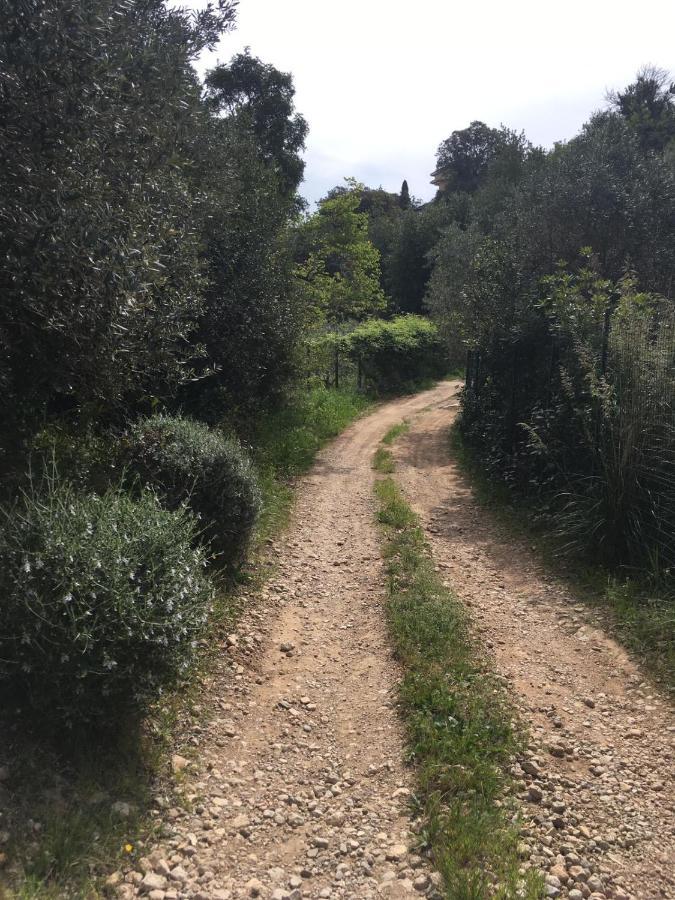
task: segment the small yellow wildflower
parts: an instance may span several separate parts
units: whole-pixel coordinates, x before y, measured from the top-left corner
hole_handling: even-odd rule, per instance
[[[124,852],[128,854],[133,852],[134,848],[132,844],[127,842],[124,846]]]

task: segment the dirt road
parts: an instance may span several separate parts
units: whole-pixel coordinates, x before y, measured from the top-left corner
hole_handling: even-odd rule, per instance
[[[508,676],[535,737],[534,750],[521,771],[528,825],[522,852],[549,874],[549,894],[572,897],[672,896],[673,808],[672,766],[675,719],[614,642],[587,624],[587,613],[536,567],[526,549],[505,543],[475,504],[447,458],[445,436],[456,406],[456,386],[445,382],[429,392],[387,404],[352,426],[325,451],[301,484],[292,526],[284,540],[269,550],[279,564],[262,597],[252,599],[199,703],[213,713],[207,725],[192,726],[174,762],[187,801],[180,808],[159,796],[156,815],[164,837],[131,870],[114,876],[110,884],[122,898],[148,894],[152,900],[220,900],[257,896],[279,900],[435,896],[437,880],[426,861],[413,852],[415,823],[410,816],[411,773],[405,768],[403,736],[395,705],[398,673],[386,634],[382,563],[374,517],[372,455],[388,427],[408,417],[413,429],[398,445],[399,478],[430,529],[439,563],[471,608],[500,669]]]
[[[469,487],[448,454],[448,428],[458,408],[457,397],[439,398],[413,419],[411,431],[396,444],[397,476],[412,506],[420,514],[432,544],[435,561],[459,596],[468,604],[479,635],[494,656],[497,669],[510,680],[511,692],[532,735],[531,753],[514,771],[522,781],[526,827],[522,854],[548,875],[548,894],[581,897],[675,897],[675,715],[672,707],[655,692],[623,649],[603,629],[601,621],[537,563],[530,547],[518,540],[474,501]]]

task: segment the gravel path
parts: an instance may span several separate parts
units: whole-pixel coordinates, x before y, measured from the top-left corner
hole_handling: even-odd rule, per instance
[[[383,575],[373,496],[372,453],[389,427],[448,393],[448,385],[385,405],[349,428],[319,457],[310,475],[301,480],[292,526],[283,542],[271,548],[279,563],[261,598],[253,598],[200,703],[204,708],[218,711],[208,725],[189,731],[188,744],[174,759],[174,768],[181,769],[188,809],[158,809],[156,816],[167,836],[130,871],[112,876],[108,886],[123,898],[149,894],[151,900],[247,898],[400,898],[434,896],[436,876],[413,850],[415,823],[409,815],[411,776],[404,764],[403,734],[395,705],[399,673],[389,648],[384,613]]]
[[[675,720],[672,709],[650,688],[623,650],[594,623],[590,613],[536,565],[529,549],[502,535],[487,513],[478,507],[447,455],[447,431],[457,406],[457,384],[445,383],[419,395],[387,404],[353,425],[320,455],[310,475],[301,480],[293,523],[284,540],[269,549],[278,566],[261,597],[251,597],[236,634],[231,635],[199,703],[211,718],[185,731],[185,745],[172,760],[186,801],[179,809],[169,797],[157,797],[156,820],[163,836],[131,870],[111,876],[109,889],[121,897],[149,896],[153,900],[228,900],[236,898],[400,898],[437,896],[438,877],[414,850],[416,822],[410,817],[411,774],[404,765],[403,734],[395,707],[398,673],[385,628],[383,573],[374,518],[372,455],[387,428],[407,417],[413,428],[397,445],[398,479],[425,522],[440,569],[470,607],[474,620],[532,730],[532,749],[513,770],[523,783],[523,861],[546,872],[548,895],[581,898],[675,897],[673,771]]]
[[[411,431],[396,444],[397,479],[423,521],[433,548],[435,561],[449,583],[469,607],[478,632],[494,657],[497,670],[510,681],[511,693],[531,731],[531,751],[513,770],[523,783],[524,816],[523,857],[546,874],[548,896],[569,896],[572,900],[634,897],[675,898],[675,714],[672,707],[645,679],[625,651],[604,631],[601,619],[569,593],[569,589],[538,565],[530,547],[510,535],[473,499],[470,489],[448,455],[448,428],[458,408],[457,397],[449,397],[414,418]]]

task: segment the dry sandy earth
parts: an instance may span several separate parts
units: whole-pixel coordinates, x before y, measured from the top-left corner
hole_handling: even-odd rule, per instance
[[[537,563],[530,547],[510,535],[474,500],[467,484],[448,454],[448,428],[458,408],[458,398],[442,386],[427,410],[413,418],[411,431],[396,445],[397,478],[422,520],[431,542],[436,563],[458,595],[468,604],[479,635],[493,654],[497,670],[509,679],[512,695],[531,731],[531,752],[513,771],[523,782],[525,821],[523,855],[546,873],[549,895],[594,896],[675,897],[675,712],[644,678],[636,665],[603,628],[601,621]]]
[[[445,438],[456,407],[456,385],[445,382],[429,392],[387,404],[355,424],[321,454],[312,472],[300,483],[293,523],[284,541],[269,550],[279,564],[262,597],[252,599],[201,700],[212,714],[208,724],[192,728],[174,761],[187,803],[173,808],[169,798],[158,797],[156,816],[164,831],[161,841],[130,869],[112,877],[109,888],[121,897],[150,896],[151,900],[246,898],[355,898],[436,896],[437,877],[414,850],[416,822],[410,816],[411,773],[405,767],[402,729],[395,708],[398,673],[385,629],[383,575],[374,517],[372,455],[387,428],[407,417],[414,427],[398,446],[399,478],[430,531],[438,563],[471,610],[533,731],[532,754],[513,769],[522,778],[526,822],[523,855],[549,875],[548,894],[581,897],[675,897],[673,877],[674,805],[672,775],[675,722],[672,711],[651,691],[625,653],[590,622],[589,613],[537,567],[526,548],[503,540],[448,461]]]

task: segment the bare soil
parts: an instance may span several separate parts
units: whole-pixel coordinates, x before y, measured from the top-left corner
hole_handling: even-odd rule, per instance
[[[450,454],[448,430],[460,405],[455,390],[441,385],[429,407],[413,418],[411,430],[396,444],[397,477],[411,505],[421,517],[431,543],[437,566],[469,609],[482,645],[493,655],[496,669],[509,680],[510,693],[531,733],[531,752],[513,771],[523,782],[524,835],[522,856],[548,875],[548,891],[553,897],[577,890],[585,897],[675,897],[675,715],[671,704],[647,681],[637,664],[609,633],[606,622],[575,597],[568,584],[551,576],[525,541],[517,538],[478,502]]]
[[[428,530],[438,565],[470,609],[478,634],[512,687],[513,699],[532,732],[531,752],[513,767],[523,786],[523,862],[547,874],[549,896],[592,897],[675,897],[675,798],[672,781],[675,735],[675,715],[639,672],[639,668],[566,589],[539,566],[527,546],[502,533],[487,511],[479,507],[448,454],[448,430],[457,408],[457,384],[446,382],[429,391],[384,405],[349,428],[320,455],[311,473],[300,481],[292,525],[281,543],[269,547],[277,569],[260,596],[250,598],[236,633],[229,638],[201,700],[208,722],[189,729],[173,763],[186,802],[174,806],[170,793],[157,798],[156,818],[163,835],[134,865],[110,878],[110,890],[123,898],[146,894],[154,900],[219,900],[257,896],[279,900],[438,896],[438,878],[415,848],[418,823],[411,812],[412,772],[406,767],[403,729],[395,707],[400,672],[390,650],[384,611],[385,593],[373,494],[372,455],[387,429],[407,417],[412,429],[396,446],[397,477]]]

